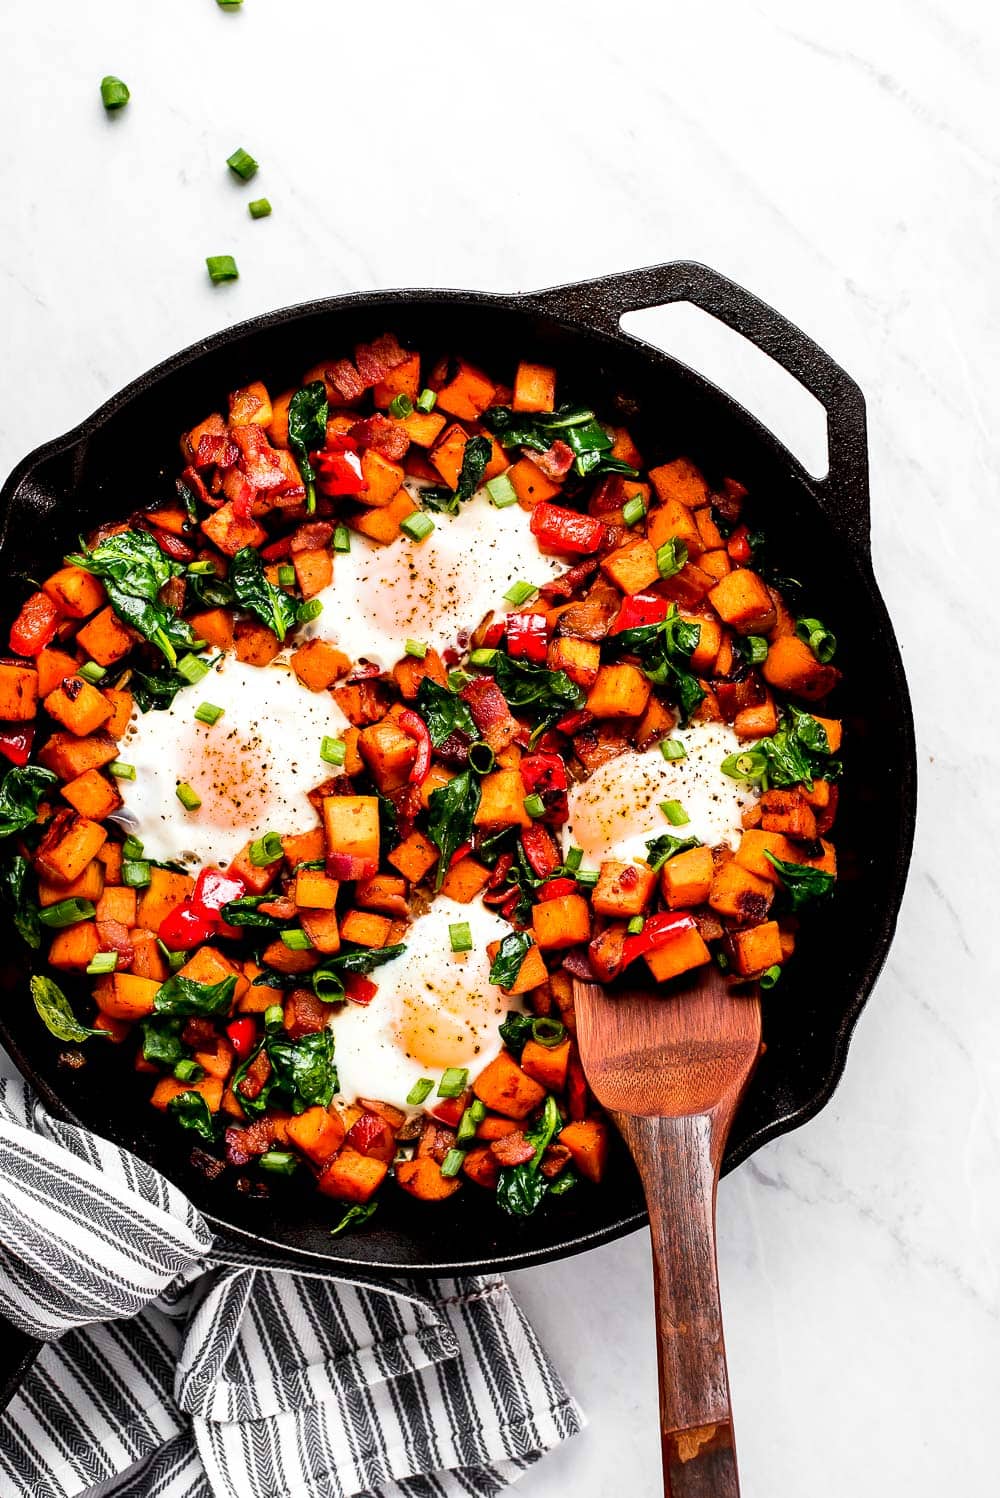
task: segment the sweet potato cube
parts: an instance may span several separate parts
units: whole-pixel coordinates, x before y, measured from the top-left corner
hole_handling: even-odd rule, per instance
[[[323,798],[322,812],[328,853],[338,853],[378,862],[380,850],[379,804],[376,796],[333,796]]]
[[[413,738],[402,730],[390,716],[361,730],[358,740],[358,749],[378,789],[385,795],[406,785],[416,756],[417,747]]]
[[[459,360],[457,370],[453,378],[437,391],[437,407],[462,421],[476,421],[492,401],[496,387],[493,381],[484,373],[465,361]]]
[[[768,693],[767,699],[762,703],[747,707],[736,713],[732,726],[739,737],[752,739],[772,736],[777,731],[779,719],[774,701]]]
[[[40,906],[45,907],[73,897],[88,900],[96,905],[103,893],[106,877],[103,863],[99,856],[88,864],[74,880],[68,883],[49,883],[43,879],[39,881],[38,896]]]
[[[524,457],[507,469],[507,476],[517,495],[519,502],[523,508],[531,509],[537,504],[557,496],[561,493],[561,486],[545,475],[538,466],[528,458]]]
[[[514,980],[509,987],[501,988],[502,992],[510,996],[518,996],[530,991],[546,981],[547,974],[543,958],[537,945],[531,945],[526,952]],[[495,959],[501,944],[498,940],[487,944],[487,954],[491,962]]]
[[[558,1136],[558,1142],[569,1149],[575,1167],[584,1178],[598,1184],[603,1176],[607,1162],[609,1138],[606,1124],[601,1119],[591,1118],[568,1123],[563,1127]]]
[[[120,740],[127,730],[134,710],[134,700],[131,692],[125,689],[105,688],[103,693],[112,706],[112,714],[105,726],[105,731],[116,740]]]
[[[476,1184],[488,1190],[495,1190],[499,1178],[500,1168],[495,1156],[488,1145],[478,1145],[467,1151],[462,1166],[462,1173]]]
[[[708,901],[709,905],[720,914],[744,924],[756,923],[766,918],[774,897],[774,890],[769,882],[751,873],[734,859],[715,867]]]
[[[155,933],[138,927],[132,930],[131,934],[133,957],[130,967],[130,972],[139,977],[155,980],[157,984],[165,982],[169,975],[169,967]],[[273,1003],[273,990],[268,990],[270,997],[269,1001]]]
[[[414,829],[387,856],[387,861],[413,884],[419,883],[438,861],[439,853],[437,848],[420,830]]]
[[[601,563],[601,571],[626,595],[638,593],[660,579],[656,548],[645,538],[635,537],[608,554]]]
[[[695,509],[709,504],[712,496],[709,487],[699,469],[688,459],[682,457],[649,470],[649,477],[662,501],[674,499],[689,509]]]
[[[177,1096],[193,1091],[203,1097],[210,1112],[217,1112],[221,1105],[224,1087],[222,1079],[210,1076],[205,1076],[195,1083],[182,1083],[171,1077],[164,1077],[157,1083],[151,1096],[151,1102],[154,1107],[162,1111],[166,1110],[169,1103]]]
[[[134,888],[123,886],[106,886],[96,903],[96,918],[99,922],[116,921],[130,929],[136,926],[137,892]]]
[[[655,696],[651,694],[645,710],[635,730],[635,742],[638,749],[645,749],[667,736],[676,724],[676,717],[673,711]]]
[[[760,973],[784,960],[780,929],[776,921],[771,920],[731,934],[729,938],[729,948],[736,971],[744,976]]]
[[[835,847],[831,843],[821,840],[822,854],[818,857],[808,856],[800,846],[792,842],[782,833],[757,829],[744,830],[735,858],[740,865],[756,876],[774,885],[780,884],[780,876],[767,855],[768,851],[781,861],[815,868],[836,875],[837,868]]]
[[[420,391],[420,353],[413,353],[385,374],[383,378],[374,387],[372,392],[373,402],[377,409],[386,410],[397,395],[403,394],[415,401]]]
[[[547,664],[551,671],[564,671],[576,684],[589,689],[596,681],[600,665],[600,646],[595,642],[566,636],[555,638],[548,647]]]
[[[106,601],[106,592],[100,580],[84,569],[69,565],[56,572],[43,583],[42,589],[58,607],[62,613],[71,618],[83,619],[96,612]]]
[[[690,657],[692,669],[698,674],[707,675],[715,665],[722,643],[722,629],[718,621],[688,614],[682,612],[681,617],[686,623],[696,624],[699,628],[699,636],[698,643]]]
[[[841,748],[843,736],[842,724],[841,720],[827,718],[814,714],[815,721],[819,723],[826,732],[829,747],[831,754],[836,754]]]
[[[309,548],[309,549],[292,553],[292,561],[300,590],[304,599],[312,598],[331,585],[333,578],[333,560],[329,551],[324,548]]]
[[[265,965],[285,974],[292,975],[310,972],[319,964],[320,958],[319,953],[314,949],[300,950],[292,950],[279,937],[264,949],[261,960]]]
[[[108,605],[77,632],[77,644],[98,664],[105,667],[111,666],[126,656],[140,636],[122,624],[112,608]]]
[[[91,769],[61,787],[61,794],[80,815],[97,822],[103,821],[122,806],[122,798],[116,785],[95,769]]]
[[[254,895],[262,894],[270,888],[282,867],[282,858],[280,857],[272,863],[264,865],[255,864],[250,855],[252,841],[247,843],[231,861],[229,867],[229,872],[243,880],[247,893]]]
[[[473,857],[467,856],[458,862],[451,864],[442,883],[441,894],[460,903],[470,903],[486,886],[493,872]]]
[[[234,648],[237,659],[246,664],[250,664],[261,668],[270,664],[280,652],[282,647],[275,633],[264,625],[253,620],[240,620],[236,625],[234,631]]]
[[[714,579],[719,580],[733,570],[729,556],[725,549],[720,548],[703,551],[698,559],[698,565],[700,569]]]
[[[78,666],[74,657],[59,649],[48,647],[40,652],[35,659],[37,675],[36,696],[44,698],[62,682],[66,677],[74,674]]]
[[[366,1156],[351,1148],[343,1148],[326,1166],[319,1177],[317,1184],[320,1192],[336,1199],[356,1203],[364,1203],[370,1200],[388,1173],[388,1163]]]
[[[648,906],[656,887],[656,875],[647,865],[613,860],[601,862],[597,884],[592,891],[592,908],[598,913],[618,919],[631,917],[642,914]]]
[[[70,810],[65,810],[56,814],[50,823],[34,857],[34,865],[40,878],[50,882],[67,884],[76,879],[96,855],[107,838],[107,833],[101,825]]]
[[[578,894],[568,894],[558,898],[542,901],[533,907],[532,916],[533,931],[537,944],[543,951],[563,949],[589,941],[591,932],[589,907],[586,899]]]
[[[392,674],[402,697],[409,702],[416,698],[421,683],[427,676],[441,686],[447,685],[447,674],[441,658],[435,649],[430,648],[422,659],[409,656],[402,657],[392,668]]]
[[[35,668],[13,663],[0,663],[0,720],[11,722],[27,722],[33,720],[37,712],[38,689],[38,673]]]
[[[433,446],[447,424],[447,416],[436,411],[428,413],[414,411],[400,423],[412,443],[425,449]]]
[[[565,1088],[572,1041],[567,1037],[555,1046],[545,1046],[532,1039],[527,1041],[522,1051],[521,1069],[549,1092],[560,1093]]]
[[[287,1140],[317,1166],[323,1166],[340,1149],[345,1137],[345,1126],[338,1114],[325,1107],[314,1106],[289,1119],[286,1125]]]
[[[452,423],[443,433],[429,454],[429,461],[446,485],[451,489],[457,489],[463,463],[465,448],[470,436],[460,424]]]
[[[318,870],[301,869],[296,875],[293,892],[294,901],[298,907],[314,910],[331,910],[335,908],[339,890],[339,882]]]
[[[261,381],[255,381],[245,387],[236,390],[229,395],[229,425],[234,426],[257,425],[268,428],[273,418],[273,410],[271,400],[266,386]]]
[[[236,512],[232,503],[228,501],[201,522],[201,530],[209,541],[230,558],[247,545],[259,549],[268,540],[267,533],[254,519],[242,519]]]
[[[816,816],[800,788],[790,789],[773,789],[766,792],[760,797],[761,827],[766,832],[780,832],[789,837],[809,841],[814,840],[817,834]]]
[[[85,737],[103,725],[113,714],[113,707],[99,690],[79,676],[67,677],[44,701],[45,710],[71,732],[79,737]]]
[[[150,884],[139,892],[137,911],[138,926],[157,932],[165,917],[193,891],[194,881],[189,875],[153,866],[150,870]]]
[[[522,776],[518,770],[496,770],[483,777],[480,783],[481,791],[481,800],[474,819],[476,826],[492,830],[510,826],[528,827],[531,823],[531,816],[523,809],[526,793]]]
[[[387,917],[371,911],[351,910],[345,915],[340,927],[343,940],[371,948],[382,948],[390,943],[392,921]]]
[[[290,664],[299,681],[311,691],[316,692],[326,690],[349,669],[350,661],[346,655],[328,642],[320,639],[312,639],[299,646],[290,656]]]
[[[212,946],[206,945],[196,949],[191,956],[179,969],[180,976],[202,984],[218,984],[233,975],[237,979],[233,997],[239,996],[248,987],[248,982],[236,963]]]
[[[398,1185],[405,1191],[419,1200],[428,1201],[440,1201],[452,1196],[462,1185],[459,1177],[447,1177],[442,1174],[440,1164],[428,1154],[402,1161],[396,1166],[395,1177]]]
[[[654,978],[659,982],[664,982],[682,973],[711,961],[711,954],[698,930],[687,930],[663,946],[645,955],[645,960]]]
[[[156,994],[161,986],[159,982],[127,973],[115,972],[100,987],[99,1008],[116,1019],[135,1020],[145,1017],[154,1011]]]
[[[711,850],[707,847],[697,847],[676,855],[663,865],[660,876],[662,894],[668,909],[673,910],[705,904],[711,889],[714,871]]]
[[[419,508],[404,488],[400,488],[388,504],[381,507],[373,507],[351,518],[349,522],[354,529],[381,544],[388,544],[396,540],[401,534],[401,523]]]
[[[720,579],[707,596],[721,619],[740,634],[766,633],[775,620],[775,607],[766,585],[756,573],[746,568],[738,568]],[[763,668],[766,676],[767,660]]]
[[[763,661],[762,672],[767,683],[777,689],[808,700],[817,700],[827,695],[839,679],[839,672],[834,666],[818,661],[807,644],[794,635],[785,635],[772,641],[767,658]]]
[[[699,529],[690,511],[676,499],[668,499],[664,503],[652,507],[647,515],[646,537],[655,552],[670,539],[677,539],[686,546],[689,557],[698,557],[703,549]]]
[[[556,382],[556,371],[552,367],[527,361],[520,361],[516,372],[513,392],[512,407],[517,412],[549,412],[554,411]]]
[[[490,1111],[518,1120],[523,1119],[544,1101],[545,1088],[526,1074],[508,1052],[502,1050],[497,1057],[483,1070],[473,1084],[473,1092]]]
[[[190,616],[190,622],[197,636],[216,648],[228,651],[232,649],[234,638],[234,620],[231,612],[222,608],[214,608]]]
[[[368,486],[366,490],[358,495],[358,500],[368,506],[380,508],[387,506],[400,490],[405,474],[401,466],[392,462],[373,449],[368,449],[363,454],[361,464],[363,477]]]
[[[624,663],[601,665],[585,706],[596,717],[640,717],[645,710],[651,694],[651,683],[635,665]]]
[[[100,945],[94,921],[85,921],[58,930],[54,933],[47,957],[49,965],[57,970],[83,972],[96,954]]]
[[[698,527],[703,547],[708,551],[721,549],[725,550],[726,540],[719,529],[710,505],[705,505],[693,510],[693,517]]]
[[[323,829],[318,826],[305,832],[292,835],[284,835],[281,840],[285,857],[291,869],[295,870],[300,863],[313,862],[324,858],[326,849]]]

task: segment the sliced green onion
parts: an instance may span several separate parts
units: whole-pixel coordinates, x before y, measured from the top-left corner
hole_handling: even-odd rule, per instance
[[[118,959],[118,953],[101,951],[96,953],[86,967],[86,974],[91,975],[103,975],[111,973],[116,970]]]
[[[249,857],[252,864],[256,867],[267,867],[283,857],[283,847],[280,835],[272,831],[268,831],[250,844]]]
[[[278,586],[285,588],[294,586],[296,581],[296,575],[294,567],[286,564],[278,567]]]
[[[107,75],[101,80],[100,91],[103,105],[107,111],[112,112],[119,110],[127,104],[130,98],[130,91],[124,81],[112,75]]]
[[[393,419],[402,420],[411,415],[414,408],[413,403],[409,396],[401,392],[390,401],[388,408],[388,413]]]
[[[345,524],[338,524],[334,531],[332,544],[334,552],[349,553],[351,549],[350,530]]]
[[[124,885],[133,888],[146,888],[151,882],[151,866],[149,862],[142,860],[123,859],[122,866],[122,881]]]
[[[446,1154],[440,1166],[440,1172],[442,1176],[450,1178],[458,1176],[465,1159],[465,1152],[456,1148],[452,1148]]]
[[[518,496],[511,481],[506,474],[500,474],[486,482],[485,487],[491,502],[496,508],[505,508],[518,503]]]
[[[744,779],[757,784],[766,776],[768,765],[767,757],[759,750],[744,750],[727,756],[722,762],[720,767],[723,773],[733,778]]]
[[[217,0],[218,7],[225,9],[237,9],[241,7],[243,0]]]
[[[682,804],[677,800],[666,800],[660,803],[660,809],[672,826],[680,826],[688,824],[690,819]]]
[[[252,200],[248,205],[248,210],[252,219],[257,220],[271,215],[272,211],[272,206],[267,198]]]
[[[671,537],[658,548],[656,555],[657,565],[661,578],[667,579],[677,574],[687,562],[688,554],[686,544],[677,537]]]
[[[224,714],[224,708],[204,701],[199,705],[194,714],[196,720],[212,727]]]
[[[166,946],[163,941],[157,938],[157,945],[165,961],[171,974],[178,971],[185,963],[188,955],[186,951],[173,951]]]
[[[468,1078],[468,1068],[459,1068],[449,1067],[444,1072],[438,1086],[437,1093],[438,1097],[453,1098],[461,1096],[466,1087]]]
[[[210,663],[192,654],[186,654],[178,661],[176,671],[190,684],[195,685],[206,676],[210,669]]]
[[[469,747],[468,754],[469,765],[478,775],[486,775],[494,769],[496,761],[496,756],[490,745],[484,741],[476,741]]]
[[[644,500],[639,494],[629,499],[623,507],[622,513],[625,524],[630,528],[639,524],[646,514],[646,508]]]
[[[761,664],[767,658],[769,651],[769,643],[763,636],[749,635],[744,638],[743,642],[749,662],[753,665]]]
[[[213,562],[209,560],[199,560],[188,564],[186,570],[188,574],[199,576],[215,574],[215,566]]]
[[[522,580],[517,580],[503,596],[504,600],[517,607],[525,603],[536,594],[538,590],[534,585]]]
[[[412,1087],[406,1098],[407,1106],[420,1106],[432,1092],[434,1085],[432,1078],[421,1078]]]
[[[729,959],[726,953],[719,949],[715,954],[715,961],[719,971],[724,973],[728,972],[730,965]]]
[[[345,741],[328,736],[324,736],[321,741],[320,756],[324,762],[335,766],[341,766],[345,763],[346,755],[346,746]]]
[[[298,1163],[296,1155],[291,1151],[268,1150],[258,1158],[259,1167],[266,1172],[273,1174],[290,1176],[295,1173]]]
[[[457,693],[473,679],[468,673],[460,669],[452,669],[448,671],[448,683],[451,690]]]
[[[91,901],[77,897],[70,897],[47,907],[41,907],[38,917],[43,925],[54,928],[63,928],[93,918],[95,914],[95,906]]]
[[[202,804],[201,799],[191,785],[185,782],[180,782],[176,788],[176,796],[187,811],[196,811]]]
[[[571,1166],[563,1169],[560,1173],[549,1185],[549,1195],[558,1197],[564,1195],[579,1184],[579,1177]]]
[[[429,413],[434,409],[437,399],[436,393],[428,388],[424,388],[421,392],[415,404],[417,410],[425,414]]]
[[[217,284],[238,279],[239,274],[235,259],[230,255],[206,256],[206,264],[209,276],[213,284]]]
[[[305,931],[298,928],[280,931],[281,939],[288,949],[294,951],[306,951],[311,949],[313,944]]]
[[[452,953],[462,953],[472,950],[473,945],[469,921],[449,924],[449,936]]]
[[[759,981],[761,989],[765,990],[769,990],[775,986],[780,980],[782,973],[781,965],[775,964],[761,974]]]
[[[427,656],[428,647],[426,643],[410,639],[406,639],[404,649],[406,655],[418,659],[423,659]]]
[[[668,738],[661,741],[659,746],[664,759],[668,761],[677,761],[687,757],[687,751],[684,743],[676,739]]]
[[[125,839],[122,846],[122,854],[123,858],[134,859],[142,859],[144,852],[144,847],[143,843],[132,835],[128,834]]]
[[[632,935],[636,935],[641,934],[645,923],[645,916],[639,915],[630,919],[627,925],[627,934]]]
[[[259,168],[259,163],[242,148],[238,148],[227,160],[227,165],[233,173],[243,181],[248,181],[255,175]]]
[[[266,1031],[283,1026],[284,1020],[284,1012],[283,1007],[279,1002],[268,1006],[264,1013],[264,1023]]]
[[[477,648],[470,653],[469,660],[470,664],[476,667],[488,668],[493,665],[498,653],[497,649],[489,648]]]
[[[183,1058],[174,1065],[173,1074],[178,1081],[187,1082],[198,1082],[204,1075],[204,1068],[191,1058]]]
[[[560,1044],[565,1037],[566,1029],[562,1021],[554,1017],[542,1016],[532,1020],[532,1036],[537,1043],[547,1048],[552,1048]]]
[[[399,528],[413,540],[418,542],[426,538],[435,528],[433,520],[425,513],[418,511],[406,517],[401,523]]]
[[[459,1145],[467,1144],[475,1137],[478,1126],[484,1119],[486,1115],[486,1108],[480,1099],[474,1098],[464,1112],[458,1126],[456,1141]]]
[[[585,887],[595,887],[599,880],[600,875],[598,870],[591,870],[579,869],[576,874],[577,883]]]
[[[307,623],[318,617],[323,611],[323,604],[319,598],[312,598],[300,604],[297,611],[297,622],[302,623]]]
[[[564,865],[567,870],[575,873],[582,866],[583,850],[575,846],[571,846],[565,855],[564,861]]]
[[[136,780],[136,766],[116,760],[110,763],[108,767],[110,774],[119,779],[132,780]]]
[[[524,799],[523,804],[525,812],[533,819],[537,820],[543,816],[546,810],[544,802],[541,796],[537,793],[532,793]]]
[[[78,668],[78,675],[92,685],[98,684],[107,674],[106,668],[93,661],[87,661]]]
[[[824,626],[817,618],[803,618],[796,621],[795,634],[807,644],[817,660],[825,664],[830,662],[836,653],[837,643],[835,635]]]

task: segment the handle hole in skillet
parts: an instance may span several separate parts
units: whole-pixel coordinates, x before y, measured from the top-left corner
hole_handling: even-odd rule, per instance
[[[686,302],[625,313],[620,325],[624,332],[647,342],[695,370],[739,402],[784,444],[813,478],[824,479],[828,472],[827,417],[823,405],[779,364],[746,339],[702,309]]]

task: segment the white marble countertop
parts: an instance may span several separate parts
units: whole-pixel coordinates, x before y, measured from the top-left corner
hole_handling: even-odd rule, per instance
[[[858,1028],[842,1087],[819,1119],[759,1153],[721,1188],[719,1251],[745,1498],[931,1498],[947,1488],[980,1495],[997,1490],[990,1429],[1000,1391],[997,953],[998,742],[995,569],[1000,322],[996,269],[1000,25],[985,4],[902,0],[805,7],[797,0],[691,6],[505,4],[335,7],[320,0],[247,1],[235,16],[206,0],[139,6],[129,0],[51,1],[3,9],[4,90],[0,91],[0,290],[6,376],[0,406],[0,469],[80,419],[135,374],[198,336],[273,306],[350,289],[428,284],[521,290],[672,258],[703,259],[752,289],[810,332],[864,387],[870,408],[875,566],[902,643],[918,723],[922,805],[909,888],[892,957]],[[514,1276],[516,1289],[589,1416],[589,1428],[522,1480],[523,1498],[659,1493],[648,1247],[637,1236],[594,1253]],[[107,71],[126,78],[134,96],[123,118],[105,119],[96,88]],[[241,144],[263,163],[250,192],[229,179],[224,158]],[[239,283],[213,289],[203,257],[229,251],[240,261]],[[784,396],[740,368],[770,419]],[[275,207],[270,220],[251,223],[245,201],[266,193]],[[687,354],[698,344],[689,322],[662,336]],[[796,444],[810,437],[806,420],[791,418]]]

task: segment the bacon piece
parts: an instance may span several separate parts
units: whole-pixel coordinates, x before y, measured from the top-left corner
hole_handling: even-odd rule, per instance
[[[271,1070],[271,1063],[266,1051],[260,1050],[254,1058],[244,1076],[236,1085],[236,1091],[249,1100],[253,1100],[257,1098],[268,1081]]]
[[[331,523],[324,521],[314,521],[298,527],[290,539],[290,550],[292,554],[312,550],[324,549],[329,545],[334,529]]]
[[[550,1179],[554,1178],[565,1168],[571,1157],[571,1153],[567,1146],[555,1143],[548,1146],[545,1151],[540,1166],[540,1172],[545,1178]]]
[[[182,1042],[194,1050],[206,1049],[213,1047],[218,1037],[214,1023],[205,1017],[192,1016],[186,1020],[181,1033]]]
[[[395,461],[404,456],[410,444],[410,440],[404,428],[398,423],[386,417],[379,412],[356,423],[350,428],[349,436],[362,446],[373,450],[391,461]]]
[[[526,450],[525,455],[548,477],[554,480],[563,478],[573,464],[574,454],[571,448],[558,438],[547,451],[541,452],[531,449]]]
[[[240,451],[240,465],[248,481],[258,490],[270,491],[289,487],[290,479],[279,454],[271,445],[263,429],[253,424],[232,429],[232,439]]]
[[[350,360],[342,359],[336,361],[326,369],[327,381],[332,385],[344,402],[350,402],[359,398],[368,388]]]
[[[539,591],[541,596],[548,601],[553,601],[570,598],[577,590],[597,569],[599,565],[598,559],[594,558],[582,562],[566,571],[542,586]]]
[[[297,988],[292,990],[285,1002],[284,1011],[284,1026],[291,1040],[296,1040],[307,1034],[318,1033],[327,1028],[332,1010],[330,1006],[318,999],[310,989]]]
[[[464,685],[460,694],[467,705],[478,730],[495,753],[500,753],[512,743],[519,730],[519,726],[511,714],[506,700],[495,682],[486,678],[478,678]]]
[[[129,930],[122,922],[115,920],[97,921],[97,933],[100,950],[105,952],[112,951],[116,952],[120,959],[120,964],[124,969],[131,965],[134,955],[134,949]]]
[[[270,1118],[264,1117],[256,1120],[245,1127],[228,1127],[225,1132],[225,1152],[228,1163],[236,1167],[245,1166],[254,1158],[267,1152],[274,1142],[274,1127]]]
[[[514,1166],[522,1164],[532,1159],[535,1153],[535,1147],[521,1130],[515,1131],[491,1142],[490,1149],[499,1164],[503,1166]]]

